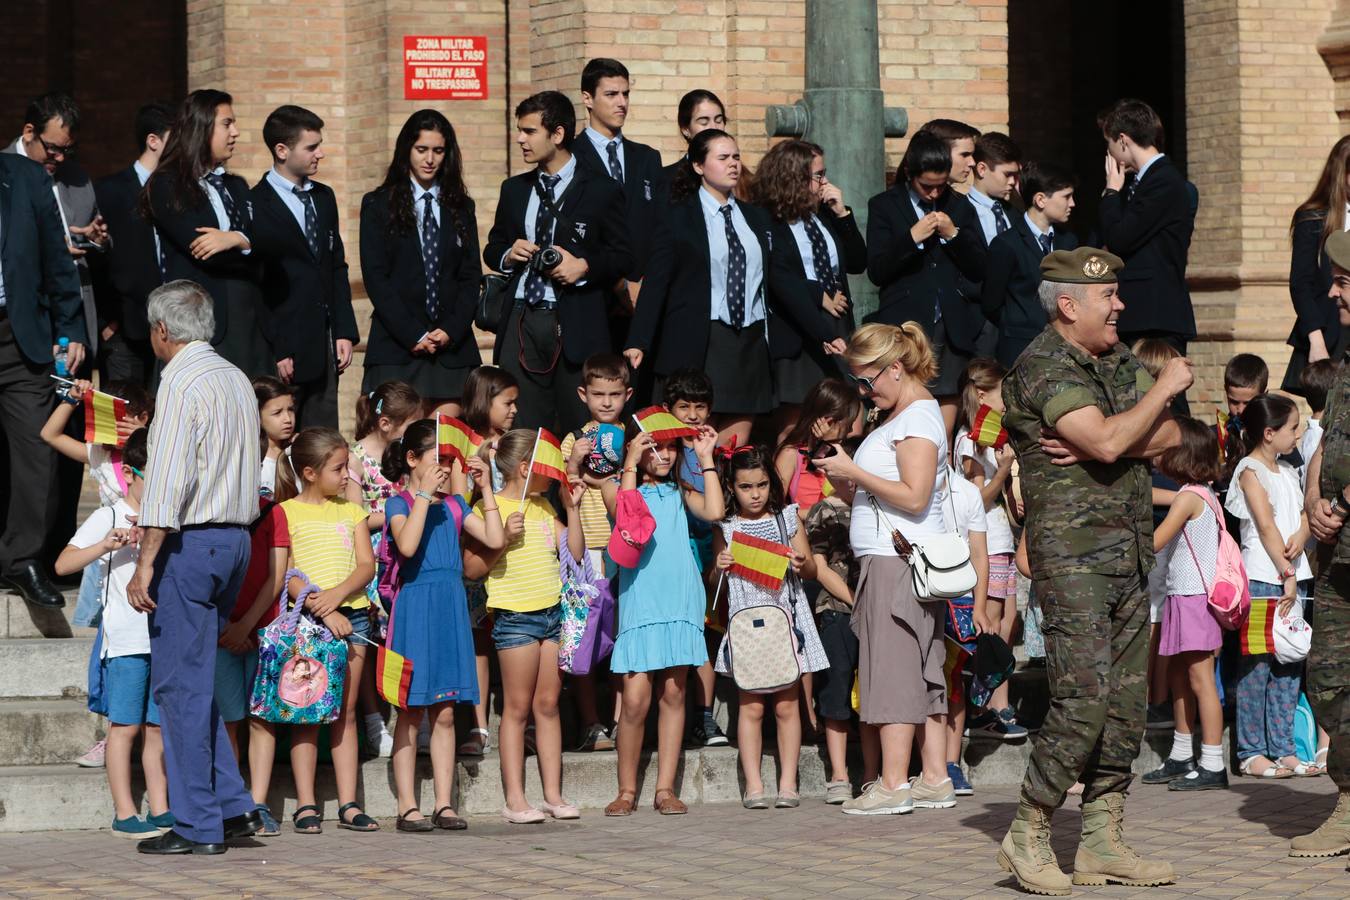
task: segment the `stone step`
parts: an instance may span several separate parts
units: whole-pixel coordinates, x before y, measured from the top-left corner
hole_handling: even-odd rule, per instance
[[[0,766],[18,766],[66,763],[82,755],[102,734],[101,720],[87,710],[84,699],[0,700]]]
[[[97,630],[90,628],[75,628],[72,624],[78,592],[77,588],[63,591],[66,601],[64,608],[50,609],[31,606],[21,596],[0,590],[0,638],[26,638],[45,637],[50,638],[93,637]]]
[[[52,639],[39,638],[0,638],[0,699],[83,697],[87,692],[87,665],[93,642],[91,638]]]
[[[0,832],[108,828],[113,815],[104,772],[65,765],[0,765]],[[736,748],[685,749],[676,777],[681,799],[690,804],[738,801],[743,787]],[[594,815],[614,798],[617,789],[615,753],[568,753],[564,753],[563,789],[567,799]],[[1032,744],[1028,741],[1014,743],[978,740],[968,742],[963,756],[974,787],[1016,785],[1022,780]],[[482,759],[458,761],[455,799],[460,814],[489,815],[499,811],[503,803],[498,756],[492,752]],[[368,814],[389,820],[398,814],[389,759],[370,759],[362,762],[362,801]],[[819,802],[824,796],[828,770],[824,747],[804,747],[799,762],[800,793],[807,802]],[[281,761],[275,766],[269,804],[280,820],[289,817],[296,807],[290,767]],[[1137,775],[1157,767],[1170,747],[1171,733],[1157,732],[1147,738],[1133,768]],[[335,819],[338,806],[331,765],[320,765],[317,792],[326,820]],[[639,806],[649,808],[654,794],[656,755],[645,750],[640,763]],[[433,798],[430,762],[421,756],[417,771],[418,795],[422,810],[429,812]],[[534,758],[526,759],[526,793],[532,802],[541,802],[542,793]],[[766,753],[761,769],[765,785],[776,784],[776,758]],[[142,789],[138,781],[135,792],[139,798]],[[854,767],[855,788],[859,772]]]

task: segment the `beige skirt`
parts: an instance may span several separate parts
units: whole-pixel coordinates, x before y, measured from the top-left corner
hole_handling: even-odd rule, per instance
[[[896,556],[863,555],[851,626],[859,641],[860,720],[870,724],[922,724],[929,716],[947,713],[947,695],[943,668],[944,660],[943,601],[919,601],[914,592],[908,562]]]

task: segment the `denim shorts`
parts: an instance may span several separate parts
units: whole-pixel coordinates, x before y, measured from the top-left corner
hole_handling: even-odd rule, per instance
[[[500,609],[493,610],[493,621],[492,636],[497,651],[512,649],[543,641],[559,642],[561,631],[561,604],[556,604],[546,609],[529,612],[516,612]]]
[[[356,636],[369,638],[372,630],[371,608],[367,607],[360,608],[344,607],[339,607],[338,612],[342,613],[350,622],[352,629],[352,635],[347,638],[349,643],[354,643],[364,646],[369,646],[356,639]]]
[[[254,649],[242,655],[238,655],[222,647],[218,647],[216,651],[214,693],[214,699],[224,722],[237,722],[243,720],[247,714],[258,661],[258,651]]]
[[[104,662],[104,689],[107,708],[107,717],[112,724],[121,725],[159,724],[160,720],[157,707],[151,694],[150,685],[150,657],[148,653],[107,658]]]

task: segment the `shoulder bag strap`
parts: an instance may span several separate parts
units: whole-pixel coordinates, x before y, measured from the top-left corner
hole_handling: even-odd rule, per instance
[[[557,233],[557,226],[562,225],[575,233],[577,229],[573,222],[562,214],[556,205],[549,197],[536,177],[534,181],[534,190],[540,201],[549,211],[553,215],[555,222],[554,237]]]
[[[1210,588],[1206,582],[1203,570],[1199,563],[1186,529],[1190,519],[1182,524],[1181,533],[1201,581],[1207,596],[1210,592]],[[1185,486],[1179,492],[1197,493],[1210,509],[1217,516],[1218,514],[1210,504],[1209,499],[1198,490],[1193,489],[1189,486]],[[1219,518],[1219,529],[1223,528],[1223,521]]]
[[[889,518],[881,508],[871,492],[866,492],[869,504],[880,521],[884,521],[892,533],[892,537],[898,552],[907,559],[912,554],[913,548],[911,544],[899,529],[895,527]]]

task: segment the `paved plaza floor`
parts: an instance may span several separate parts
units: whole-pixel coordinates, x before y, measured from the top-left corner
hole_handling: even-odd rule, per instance
[[[337,829],[330,821],[320,837],[295,836],[285,824],[281,837],[236,843],[224,856],[156,858],[136,854],[134,843],[103,832],[32,833],[0,836],[0,892],[8,896],[125,897],[383,896],[620,897],[982,897],[1018,895],[1017,887],[995,864],[996,848],[1016,807],[1015,787],[987,788],[948,811],[919,811],[903,817],[851,817],[810,799],[798,810],[748,811],[732,805],[693,806],[688,816],[662,818],[646,807],[629,819],[609,819],[590,811],[579,822],[510,827],[497,818],[475,817],[466,833],[398,834],[389,820],[379,834],[361,835]],[[1288,839],[1319,824],[1334,804],[1334,786],[1325,778],[1274,784],[1236,778],[1233,789],[1188,795],[1170,793],[1163,787],[1137,785],[1128,805],[1127,835],[1137,848],[1172,862],[1179,876],[1177,884],[1163,889],[1075,888],[1075,896],[1350,897],[1347,857],[1301,861],[1286,858]],[[1079,823],[1076,800],[1055,818],[1055,842],[1062,865],[1071,866]]]

